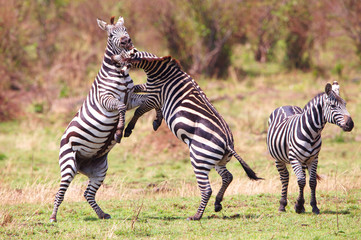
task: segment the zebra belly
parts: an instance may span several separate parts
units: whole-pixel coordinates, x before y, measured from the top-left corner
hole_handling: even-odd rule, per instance
[[[102,115],[98,115],[96,120],[91,119],[87,115],[80,111],[78,115],[71,121],[65,133],[64,134],[63,138],[67,139],[67,143],[71,146],[72,150],[76,152],[79,157],[83,159],[87,159],[98,158],[108,153],[116,143],[114,139],[114,135],[116,127],[118,120],[118,115],[111,117]]]
[[[267,145],[270,155],[276,160],[284,162],[289,163],[289,145],[287,139],[287,135],[284,130],[286,127],[284,123],[279,124],[275,126],[277,124],[274,123],[272,124],[271,124],[268,131],[267,140]]]
[[[321,148],[321,138],[314,142],[306,141],[305,138],[301,138],[298,132],[289,128],[292,126],[290,122],[284,121],[276,125],[272,123],[268,132],[267,141],[267,145],[271,156],[275,159],[286,163],[290,163],[290,155],[297,160],[303,165],[307,165],[312,162],[314,158],[316,158]]]

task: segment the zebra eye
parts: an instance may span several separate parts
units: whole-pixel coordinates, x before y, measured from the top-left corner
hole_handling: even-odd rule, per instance
[[[336,105],[332,104],[329,106],[332,108],[336,108]]]

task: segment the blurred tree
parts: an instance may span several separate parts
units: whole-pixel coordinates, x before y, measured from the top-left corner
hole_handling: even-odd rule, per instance
[[[287,32],[285,37],[286,47],[286,56],[285,63],[286,67],[291,69],[296,68],[304,70],[309,70],[311,66],[311,52],[314,42],[314,38],[313,34],[311,30],[312,26],[312,19],[310,11],[311,4],[311,0],[292,0],[287,2],[284,6],[286,7],[285,11],[286,17],[287,15],[286,30]]]
[[[361,10],[361,0],[331,0],[327,3],[330,9],[333,16],[332,17],[337,25],[341,27],[346,35],[351,39],[355,47],[357,55],[361,62],[361,16],[360,18]]]
[[[192,74],[202,74],[219,77],[226,75],[230,64],[230,59],[232,43],[239,35],[240,30],[239,19],[233,16],[239,16],[242,1],[232,0],[233,1],[213,0],[206,1],[196,0],[184,0],[173,2],[162,0],[158,0],[155,4],[153,0],[151,5],[163,6],[159,8],[148,8],[155,13],[151,15],[154,20],[158,30],[166,40],[168,49],[172,55],[178,58],[186,69]]]
[[[305,70],[312,68],[316,72],[331,72],[336,68],[338,74],[344,74],[350,66],[350,60],[344,57],[354,53],[361,60],[361,0],[202,0],[179,0],[175,1],[161,0],[148,1],[144,0],[106,0],[102,1],[92,0],[0,0],[0,89],[0,118],[5,119],[19,111],[15,108],[25,102],[22,97],[29,93],[31,101],[44,102],[44,106],[51,106],[53,100],[59,97],[78,96],[86,93],[99,68],[107,36],[97,26],[96,17],[108,21],[111,16],[124,16],[127,28],[136,46],[158,54],[170,54],[179,60],[189,74],[202,74],[213,77],[224,77],[230,69],[232,56],[236,48],[252,52],[234,59],[252,59],[252,53],[256,61],[263,62],[278,61],[285,55],[283,64],[290,69],[295,68]],[[238,46],[246,43],[247,47]],[[329,56],[335,57],[330,60]]]
[[[255,60],[262,63],[267,62],[272,55],[272,51],[276,43],[280,38],[281,31],[280,24],[280,18],[276,11],[284,4],[284,1],[272,0],[248,0],[246,4],[248,11],[247,16],[249,16],[245,19],[247,26],[247,36],[251,44],[256,45],[254,52]]]

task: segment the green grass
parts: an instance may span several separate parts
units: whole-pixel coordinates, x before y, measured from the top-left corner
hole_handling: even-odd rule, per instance
[[[240,164],[234,159],[227,165],[235,178],[226,192],[222,212],[214,213],[214,199],[222,181],[215,171],[210,172],[213,195],[200,222],[192,222],[185,220],[195,212],[201,199],[189,158],[188,148],[170,134],[164,123],[157,132],[153,132],[151,123],[154,116],[154,111],[140,119],[131,137],[124,140],[109,153],[109,169],[104,184],[97,193],[97,203],[113,218],[109,220],[100,220],[82,196],[88,179],[79,173],[73,181],[59,210],[57,223],[49,223],[55,193],[57,192],[60,178],[58,162],[59,141],[72,113],[68,113],[64,116],[53,112],[29,113],[29,117],[17,121],[0,123],[0,239],[195,239],[358,239],[361,235],[360,225],[361,211],[361,134],[358,126],[361,118],[361,101],[359,97],[361,86],[354,81],[340,82],[342,95],[348,103],[347,107],[355,122],[355,129],[350,133],[345,133],[335,125],[327,124],[323,132],[323,144],[319,159],[318,173],[323,177],[317,186],[317,198],[321,214],[317,216],[311,213],[309,187],[305,188],[306,214],[296,214],[293,208],[299,190],[294,175],[290,169],[289,201],[286,213],[279,213],[278,209],[281,187],[278,174],[273,161],[267,153],[266,143],[267,119],[273,109],[282,105],[293,105],[304,106],[314,95],[323,90],[326,81],[312,78],[312,74],[283,73],[279,75],[251,77],[239,82],[203,79],[198,82],[209,98],[215,100],[214,104],[232,129],[236,150],[264,181],[254,182],[248,180]],[[133,110],[127,113],[127,120],[132,116]]]
[[[296,214],[292,207],[287,207],[287,213],[277,213],[278,199],[274,194],[260,194],[249,196],[245,195],[229,196],[224,200],[224,209],[219,213],[214,213],[211,201],[202,220],[198,222],[192,222],[185,220],[188,216],[192,215],[197,206],[198,198],[189,198],[173,197],[161,199],[142,199],[124,201],[110,200],[100,202],[101,206],[113,216],[111,220],[98,220],[86,202],[76,203],[67,203],[63,204],[56,223],[49,223],[48,219],[52,204],[21,204],[0,210],[13,217],[11,221],[6,222],[0,230],[1,235],[8,238],[35,239],[51,238],[62,239],[74,238],[79,239],[140,239],[144,238],[163,239],[207,239],[211,238],[226,239],[357,239],[361,233],[359,226],[361,218],[360,202],[361,190],[356,190],[342,196],[334,193],[319,193],[319,200],[321,211],[320,215],[312,214],[307,204],[305,214]],[[290,198],[296,198],[293,193]]]

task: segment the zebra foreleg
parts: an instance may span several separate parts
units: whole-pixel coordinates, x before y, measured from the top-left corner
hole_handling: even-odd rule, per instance
[[[221,202],[222,202],[224,194],[229,185],[232,181],[233,180],[233,176],[226,168],[226,166],[217,166],[216,164],[215,168],[217,172],[222,178],[222,184],[221,188],[218,193],[216,197],[215,204],[215,212],[219,212],[222,208]]]
[[[280,203],[279,211],[281,212],[285,212],[286,211],[285,208],[287,205],[287,196],[289,180],[289,173],[285,163],[284,162],[276,161],[276,166],[278,171],[280,175],[281,185],[282,183],[282,189]]]
[[[319,214],[320,212],[320,211],[317,206],[316,195],[317,177],[317,170],[318,160],[319,159],[315,158],[311,165],[308,168],[310,177],[309,181],[309,185],[311,190],[311,199],[310,204],[312,207],[312,212],[315,214]]]
[[[119,118],[114,138],[117,143],[119,143],[122,137],[124,127],[125,117],[125,112],[127,108],[125,104],[118,99],[116,98],[112,95],[106,92],[107,93],[102,93],[100,96],[100,102],[103,107],[108,111],[110,112],[118,110],[119,114]]]
[[[134,88],[134,93],[140,93],[138,92],[146,93],[147,91],[146,84],[137,84],[139,85],[135,85]]]
[[[149,105],[145,102],[136,109],[132,118],[128,124],[126,128],[124,133],[124,137],[128,137],[131,135],[132,131],[134,128],[136,123],[141,116],[147,112],[154,108],[155,107],[153,107]]]
[[[61,166],[60,164],[61,170],[61,178],[60,187],[55,197],[54,204],[54,206],[52,214],[50,218],[50,222],[55,222],[57,221],[56,217],[58,209],[64,198],[65,193],[77,172],[77,168],[75,162],[75,152],[70,152],[70,153],[63,155],[61,159],[60,158]]]
[[[125,119],[126,106],[124,104],[120,104],[118,107],[119,114],[119,118],[116,131],[114,137],[114,138],[117,143],[120,143],[121,139],[123,135],[123,134]]]
[[[299,187],[299,195],[297,199],[297,201],[295,205],[295,209],[296,213],[301,213],[305,212],[304,203],[304,188],[306,184],[306,181],[305,172],[300,163],[298,160],[291,160],[290,162],[295,173],[297,178],[297,180]]]
[[[153,122],[153,130],[156,131],[157,131],[157,130],[160,126],[162,122],[163,118],[163,115],[161,109],[156,109],[156,118]]]
[[[147,99],[148,98],[148,94],[143,94],[143,95],[135,93],[135,89],[134,88],[134,92],[130,95],[130,100],[128,101],[127,108],[128,110],[139,106],[144,103]],[[160,126],[163,119],[163,115],[161,109],[159,108],[156,109],[156,118],[153,122],[153,128],[155,132],[159,127]],[[137,85],[134,87],[140,86],[142,85]],[[140,92],[139,88],[137,92]],[[139,87],[140,89],[142,88],[140,87]],[[146,84],[141,84],[144,85]]]

